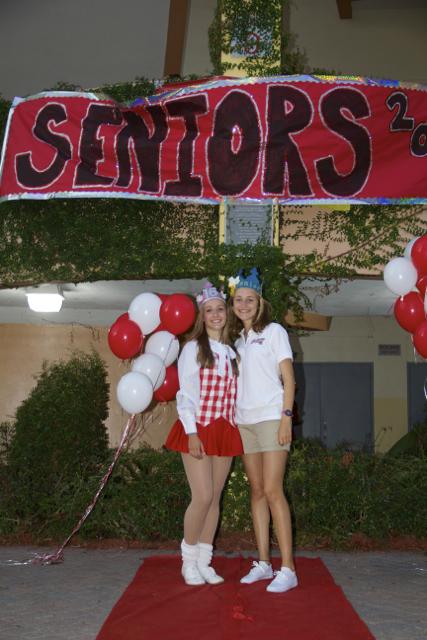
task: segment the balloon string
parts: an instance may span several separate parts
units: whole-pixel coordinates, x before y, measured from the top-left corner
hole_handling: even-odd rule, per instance
[[[53,554],[35,554],[33,558],[25,561],[7,561],[3,564],[15,565],[13,566],[33,564],[40,565],[58,564],[64,561],[63,550],[69,543],[73,537],[80,529],[83,524],[93,510],[98,500],[100,495],[107,483],[119,458],[132,434],[135,428],[136,422],[136,417],[133,413],[128,420],[124,430],[119,444],[115,452],[113,459],[108,468],[101,481],[97,491],[93,499],[86,509],[84,513],[72,531],[59,548]]]
[[[163,402],[158,404],[161,408],[161,411],[154,416],[155,407],[148,416],[143,414],[141,416],[141,424],[133,432],[129,437],[129,444],[131,445],[141,437],[144,433],[147,427],[156,420],[160,417],[160,419],[164,418],[166,411],[165,405],[168,404]]]

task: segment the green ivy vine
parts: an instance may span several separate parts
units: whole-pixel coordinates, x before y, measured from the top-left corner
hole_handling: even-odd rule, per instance
[[[218,0],[213,21],[209,30],[209,50],[214,71],[218,76],[237,69],[244,71],[247,76],[265,76],[285,74],[295,74],[304,72],[305,57],[295,45],[295,39],[284,24],[286,13],[290,0],[228,0]],[[235,63],[222,61],[222,54],[244,54],[244,60]]]
[[[304,207],[282,207],[283,230],[280,241],[305,239],[316,247],[310,253],[293,256],[293,266],[296,272],[326,278],[352,278],[365,269],[374,270],[380,275],[384,264],[394,256],[401,255],[404,244],[413,237],[427,234],[427,221],[424,208],[419,205],[354,205],[347,211],[319,209],[315,215],[307,218]],[[333,252],[329,247],[332,243],[335,247]],[[337,246],[341,247],[338,253]]]

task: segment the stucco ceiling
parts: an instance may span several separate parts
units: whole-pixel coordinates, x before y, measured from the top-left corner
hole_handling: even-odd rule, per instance
[[[109,326],[122,313],[127,310],[132,299],[141,292],[148,291],[169,294],[175,292],[181,292],[193,295],[199,291],[205,281],[184,279],[171,281],[161,280],[127,281],[102,281],[91,283],[68,284],[60,285],[64,301],[60,313],[37,313],[29,310],[25,294],[36,289],[21,288],[0,290],[0,323],[61,324],[75,323],[93,326]],[[329,316],[367,316],[390,315],[396,295],[388,291],[382,280],[364,279],[337,282],[333,281],[322,282],[312,279],[303,281],[302,289],[313,304],[313,311]],[[42,286],[38,290],[43,291],[46,287]]]

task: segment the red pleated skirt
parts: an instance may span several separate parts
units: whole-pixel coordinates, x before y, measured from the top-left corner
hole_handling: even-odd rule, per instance
[[[243,447],[238,427],[234,427],[225,419],[221,417],[216,419],[208,425],[204,426],[197,424],[198,435],[203,444],[204,449],[207,455],[228,456],[235,456],[243,454]],[[177,420],[172,427],[170,432],[164,445],[167,449],[184,453],[188,453],[188,437],[180,420]]]

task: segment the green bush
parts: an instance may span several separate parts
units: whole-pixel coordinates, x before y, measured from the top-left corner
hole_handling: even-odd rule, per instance
[[[333,546],[343,545],[355,534],[362,534],[376,540],[385,540],[391,535],[410,535],[421,538],[426,537],[427,507],[427,460],[412,456],[396,458],[365,453],[345,452],[338,448],[334,450],[323,450],[303,441],[295,446],[292,454],[286,481],[286,485],[294,517],[296,535],[299,542],[326,540]]]
[[[387,456],[399,456],[406,455],[423,457],[427,455],[427,425],[425,420],[424,424],[417,424],[407,433],[396,442],[387,453]]]
[[[377,540],[384,540],[391,534],[424,537],[427,518],[427,460],[416,459],[397,460],[365,453],[350,453],[339,449],[332,451],[325,449],[315,442],[303,441],[295,444],[285,481],[285,489],[290,503],[294,521],[295,540],[297,544],[314,544],[325,541],[333,547],[344,546],[354,534],[363,534]],[[183,518],[189,499],[189,492],[179,454],[140,449],[126,454],[120,462],[98,506],[81,532],[83,537],[118,537],[130,540],[153,541],[179,540],[182,535]],[[241,459],[236,457],[222,499],[221,532],[249,532],[252,528],[248,485]]]
[[[0,422],[0,462],[7,459],[13,434],[13,426],[12,422],[8,421]]]
[[[109,456],[107,432],[104,423],[107,416],[108,390],[105,366],[97,354],[77,354],[68,361],[45,365],[32,392],[17,410],[13,434],[3,466],[2,483],[2,503],[9,503],[9,513],[13,512],[12,520],[18,525],[25,522],[44,526],[54,513],[69,511],[87,482],[93,483]]]
[[[123,454],[98,506],[82,532],[82,537],[91,537],[137,539],[144,541],[158,541],[178,538],[182,536],[182,525],[183,515],[190,499],[190,494],[183,469],[180,454],[168,453],[142,448],[135,451]]]
[[[427,459],[416,457],[397,458],[325,449],[317,442],[299,441],[294,446],[285,480],[285,488],[292,510],[296,545],[321,544],[336,548],[344,547],[356,536],[362,534],[378,541],[385,541],[392,535],[409,535],[421,538],[426,536],[427,508]],[[95,509],[80,531],[79,536],[84,539],[117,538],[155,543],[178,540],[182,537],[183,519],[190,496],[179,454],[141,448],[123,454]],[[58,481],[50,505],[35,503],[32,512],[20,521],[20,528],[13,527],[16,517],[16,502],[0,518],[0,531],[11,534],[19,530],[32,535],[34,540],[40,542],[52,538],[59,541],[68,534],[92,499],[108,464],[108,460],[87,480],[77,474],[67,488]],[[221,533],[252,531],[248,485],[241,459],[236,458],[222,499]]]

